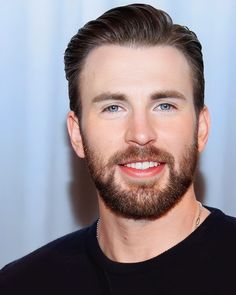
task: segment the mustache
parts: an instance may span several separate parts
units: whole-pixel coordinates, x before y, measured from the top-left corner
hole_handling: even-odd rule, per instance
[[[146,161],[163,162],[172,166],[173,166],[175,161],[173,156],[169,153],[163,149],[158,148],[153,146],[137,147],[139,146],[129,146],[129,147],[122,151],[120,151],[116,152],[113,156],[112,155],[108,162],[108,166],[111,166],[115,164],[119,165],[123,165],[131,162]]]

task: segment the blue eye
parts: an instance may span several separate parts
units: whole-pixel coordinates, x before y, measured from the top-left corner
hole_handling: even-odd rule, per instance
[[[120,107],[116,105],[112,105],[107,107],[103,110],[105,111],[110,112],[118,112],[120,108]]]
[[[170,104],[166,103],[163,103],[161,104],[157,107],[161,109],[160,110],[164,111],[168,111],[172,109],[174,107]]]

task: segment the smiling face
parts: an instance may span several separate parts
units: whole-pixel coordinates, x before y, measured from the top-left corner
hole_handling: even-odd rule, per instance
[[[196,119],[193,101],[193,90],[191,69],[184,55],[174,47],[166,46],[143,47],[137,48],[112,45],[106,45],[93,50],[88,56],[80,77],[80,91],[82,110],[82,116],[79,129],[74,123],[75,117],[71,112],[68,118],[69,131],[74,148],[79,156],[86,157],[90,171],[98,190],[100,197],[113,212],[129,218],[139,219],[144,218],[156,218],[168,212],[183,196],[189,188],[193,180],[198,154],[204,147],[207,137],[207,112],[205,108]]]

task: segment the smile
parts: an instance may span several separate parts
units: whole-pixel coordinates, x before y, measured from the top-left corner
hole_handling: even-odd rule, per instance
[[[162,165],[159,162],[147,161],[143,162],[137,162],[125,164],[124,166],[135,169],[140,170],[144,170],[155,167]]]
[[[165,163],[163,162],[150,161],[144,160],[146,161],[137,161],[126,163],[119,165],[121,171],[123,175],[125,175],[130,178],[135,179],[151,179],[160,175],[163,170],[165,166]]]

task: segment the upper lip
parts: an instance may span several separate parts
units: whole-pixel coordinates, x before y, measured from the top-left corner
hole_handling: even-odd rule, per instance
[[[144,159],[140,160],[142,159],[138,159],[134,160],[129,160],[125,162],[119,163],[119,165],[125,165],[133,163],[137,163],[150,162],[164,163],[164,162],[156,160],[151,159],[147,159],[143,160]]]

